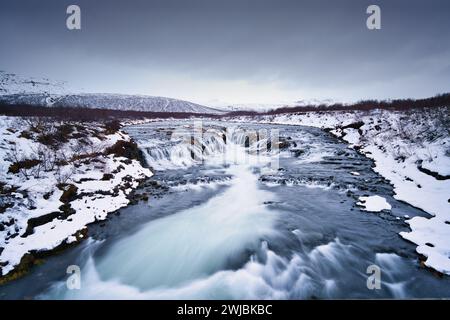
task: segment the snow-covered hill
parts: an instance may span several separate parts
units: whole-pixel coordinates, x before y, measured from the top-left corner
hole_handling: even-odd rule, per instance
[[[68,93],[68,86],[66,82],[60,81],[52,81],[46,78],[37,78],[25,77],[12,73],[8,73],[4,71],[0,70],[0,96],[7,95],[21,94],[38,93],[49,95],[55,95]]]
[[[105,93],[70,93],[65,82],[53,82],[47,79],[24,78],[13,74],[0,71],[0,102],[8,104],[21,104],[60,107],[72,107],[95,108],[117,110],[135,111],[156,112],[179,112],[215,114],[222,113],[223,111],[187,101],[177,99],[162,97],[139,95],[109,94]]]
[[[11,104],[41,105],[57,107],[71,107],[94,108],[130,111],[159,112],[179,112],[198,113],[217,114],[222,112],[222,111],[186,101],[163,97],[158,97],[138,95],[108,94],[69,94],[59,95],[44,93],[32,93],[30,94],[22,94],[4,95],[0,96],[0,102]]]

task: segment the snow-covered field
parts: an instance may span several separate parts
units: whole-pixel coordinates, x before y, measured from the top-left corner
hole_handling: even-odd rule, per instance
[[[138,160],[134,146],[127,135],[101,123],[79,123],[47,121],[0,116],[0,276],[5,276],[26,260],[30,262],[30,253],[46,251],[81,240],[85,235],[86,224],[105,219],[109,213],[113,212],[129,203],[129,195],[138,185],[140,180],[152,175],[149,169],[144,168]]]
[[[349,147],[357,149],[375,162],[374,170],[387,179],[394,186],[395,198],[406,202],[431,214],[432,218],[416,217],[406,221],[411,228],[411,232],[400,232],[401,237],[417,244],[417,252],[425,257],[424,265],[446,274],[450,274],[450,131],[449,107],[396,111],[383,110],[338,112],[314,112],[285,114],[255,117],[242,117],[234,121],[273,123],[312,126],[328,130],[333,134],[349,143]],[[367,203],[376,211],[389,208],[388,204],[378,199],[366,199]]]

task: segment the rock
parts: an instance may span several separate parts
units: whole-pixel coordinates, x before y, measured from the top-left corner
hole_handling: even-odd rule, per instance
[[[290,151],[294,154],[295,157],[299,157],[305,154],[307,152],[303,149],[295,149]]]
[[[248,136],[245,138],[244,146],[245,148],[249,148],[250,144],[250,140]]]
[[[351,123],[345,126],[341,127],[342,130],[349,128],[351,128],[359,130],[364,124],[364,122],[360,121],[352,123]]]
[[[48,200],[53,193],[52,191],[45,193],[43,196],[44,199],[47,200]]]
[[[101,179],[101,180],[105,181],[110,180],[114,177],[113,174],[109,173],[105,173]]]
[[[287,141],[282,141],[280,142],[279,142],[278,146],[280,150],[285,149],[287,149],[289,147],[290,143]]]
[[[68,203],[76,199],[77,197],[77,193],[78,189],[75,185],[71,184],[64,186],[60,186],[60,189],[63,190],[63,193],[60,198],[60,201],[64,203]]]
[[[105,154],[112,154],[118,157],[124,157],[130,159],[138,160],[142,165],[146,165],[145,157],[143,153],[139,148],[137,144],[133,141],[119,140],[113,145],[109,147],[105,150]]]

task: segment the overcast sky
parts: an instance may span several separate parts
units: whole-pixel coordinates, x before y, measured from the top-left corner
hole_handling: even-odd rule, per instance
[[[72,86],[90,92],[107,92],[157,95],[185,99],[204,104],[239,103],[269,103],[313,98],[346,101],[371,98],[424,97],[450,91],[450,0],[388,0],[384,1],[348,0],[311,1],[293,0],[142,0],[137,1],[89,0],[0,0],[0,69],[24,75],[68,81]],[[81,31],[69,31],[66,27],[66,7],[74,3],[81,7]],[[366,9],[371,3],[381,6],[381,30],[368,30],[366,26]]]

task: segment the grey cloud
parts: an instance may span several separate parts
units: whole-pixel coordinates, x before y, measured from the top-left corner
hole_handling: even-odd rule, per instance
[[[365,8],[374,1],[348,0],[339,1],[261,0],[220,0],[87,1],[22,1],[2,0],[0,14],[0,67],[6,70],[53,76],[70,81],[85,82],[86,87],[94,88],[113,74],[122,73],[124,81],[133,77],[132,71],[155,74],[176,73],[213,81],[245,80],[256,84],[275,81],[282,88],[301,91],[312,89],[316,92],[331,88],[343,98],[376,97],[426,96],[445,90],[445,82],[450,83],[449,63],[450,59],[450,1],[375,1],[382,9],[382,31],[368,31],[365,26]],[[65,8],[73,2],[79,4],[82,9],[82,31],[73,32],[65,29]],[[84,74],[88,68],[93,74]],[[111,73],[104,72],[108,65]]]

